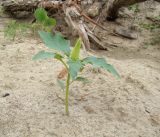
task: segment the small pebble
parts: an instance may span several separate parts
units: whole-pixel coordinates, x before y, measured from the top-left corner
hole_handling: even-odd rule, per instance
[[[4,93],[6,94],[2,95],[2,97],[6,97],[10,95],[9,93]]]

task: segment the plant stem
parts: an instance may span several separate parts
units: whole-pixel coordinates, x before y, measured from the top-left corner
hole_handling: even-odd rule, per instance
[[[60,60],[63,65],[64,65],[67,70],[68,74],[67,75],[66,86],[66,90],[65,103],[65,107],[66,115],[69,115],[69,93],[70,79],[70,75],[68,67],[65,62],[61,59]]]
[[[70,74],[68,72],[66,83],[66,91],[65,104],[66,115],[69,115],[69,92],[70,78]]]
[[[65,62],[61,59],[60,58],[60,62],[64,65],[68,72],[68,67]]]

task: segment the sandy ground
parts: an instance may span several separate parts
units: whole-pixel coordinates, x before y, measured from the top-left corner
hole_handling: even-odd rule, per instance
[[[11,42],[4,39],[3,32],[0,32],[0,116],[0,137],[160,137],[160,45],[143,48],[143,42],[150,38],[150,33],[144,30],[140,32],[137,40],[130,40],[114,36],[110,36],[109,41],[121,43],[116,47],[110,47],[108,51],[97,51],[97,55],[105,57],[109,63],[113,64],[121,76],[121,79],[116,79],[110,74],[102,70],[99,72],[93,71],[91,68],[87,67],[83,73],[91,82],[90,84],[84,85],[77,82],[72,85],[70,93],[70,115],[68,118],[64,113],[64,102],[59,98],[64,98],[64,94],[56,84],[56,77],[62,66],[54,60],[32,62],[32,56],[36,53],[44,48],[42,43],[35,39],[27,38]],[[0,30],[2,30],[6,20],[0,18]],[[109,25],[105,22],[106,27]],[[4,97],[7,93],[9,96]]]

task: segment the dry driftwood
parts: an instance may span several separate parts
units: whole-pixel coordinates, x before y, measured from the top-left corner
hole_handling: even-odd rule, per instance
[[[107,4],[107,20],[111,20],[109,21],[115,20],[118,16],[118,12],[120,8],[131,5],[133,4],[143,2],[148,0],[109,0]],[[160,2],[160,0],[156,0],[154,1]]]
[[[37,8],[39,1],[38,0],[36,1],[29,0],[27,1],[20,1],[16,0],[18,1],[14,0],[16,1],[12,0],[14,1],[10,0],[2,0],[1,4],[4,8],[5,11],[11,14],[13,13],[13,14],[18,11],[26,11],[31,12],[36,8]]]
[[[104,30],[105,30],[105,28],[89,17],[83,13],[81,9],[78,4],[79,4],[80,0],[67,0],[63,1],[55,0],[28,0],[18,1],[16,0],[17,2],[9,0],[5,0],[2,2],[2,6],[4,6],[5,11],[9,12],[9,13],[15,17],[22,18],[20,17],[25,17],[31,13],[38,7],[42,7],[49,11],[50,14],[57,10],[61,10],[64,12],[65,16],[65,20],[71,30],[73,35],[79,35],[81,38],[83,42],[83,46],[86,51],[91,50],[90,45],[91,40],[94,44],[95,44],[101,49],[106,49],[106,48],[102,43],[98,37],[86,26],[84,20],[86,19],[93,24],[97,26],[98,26]],[[23,15],[26,14],[26,16]]]
[[[3,0],[1,3],[1,4],[4,8],[5,12],[9,13],[10,14],[14,17],[19,18],[25,18],[27,17],[34,12],[34,10],[38,7],[43,7],[47,10],[49,10],[49,13],[53,13],[54,11],[59,10],[62,5],[63,2],[55,0],[46,0],[48,1],[44,0]]]
[[[77,34],[82,38],[85,51],[86,50],[91,50],[90,45],[90,41],[91,41],[95,44],[101,49],[106,49],[105,47],[95,34],[86,26],[88,25],[85,25],[83,17],[81,13],[79,13],[78,8],[77,10],[76,6],[64,6],[63,8],[65,15],[65,19],[67,23],[70,27],[72,30],[73,35],[76,35]]]

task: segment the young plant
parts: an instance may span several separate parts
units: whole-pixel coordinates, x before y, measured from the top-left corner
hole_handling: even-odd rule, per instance
[[[139,9],[139,5],[138,4],[134,4],[128,7],[129,10],[134,12],[135,13],[139,12],[140,10]]]
[[[154,24],[141,23],[139,24],[140,26],[141,27],[148,30],[152,31],[156,29],[160,29],[160,25],[158,24],[156,24],[152,23]]]
[[[4,29],[4,36],[13,40],[15,40],[15,38],[18,34],[22,34],[20,35],[23,36],[27,33],[25,33],[29,27],[29,24],[25,23],[18,23],[17,21],[13,20],[9,22]]]
[[[4,9],[1,5],[0,7],[0,16],[3,16],[4,12]]]
[[[26,23],[21,23],[15,20],[11,20],[5,27],[4,29],[4,33],[5,37],[9,38],[13,40],[14,40],[17,35],[20,34],[22,35],[20,36],[24,36],[26,34],[27,30],[32,30],[34,34],[38,31],[41,30],[49,32],[52,30],[52,26],[53,28],[56,24],[56,20],[52,18],[48,17],[47,13],[48,12],[44,10],[46,9],[41,8],[37,8],[34,13],[34,14],[36,21],[36,22],[32,24]]]
[[[39,34],[41,38],[45,44],[45,46],[52,50],[53,50],[53,52],[43,51],[41,51],[33,57],[33,60],[35,60],[53,58],[59,61],[63,64],[67,71],[67,77],[65,87],[65,110],[67,115],[69,115],[69,88],[71,83],[76,80],[81,81],[85,80],[85,78],[81,77],[78,76],[78,73],[82,71],[84,69],[85,65],[90,64],[94,66],[102,68],[108,71],[114,75],[118,77],[119,77],[119,75],[112,65],[108,64],[104,58],[100,58],[92,56],[87,57],[82,59],[80,57],[80,50],[82,42],[80,38],[77,40],[75,45],[73,49],[71,51],[70,45],[70,41],[64,39],[60,33],[58,33],[54,35],[51,33],[41,31]],[[59,84],[63,86],[63,83],[59,82],[61,83]]]
[[[56,20],[52,18],[48,17],[47,12],[45,9],[41,8],[37,8],[34,13],[34,14],[36,21],[32,26],[32,27],[35,32],[36,29],[45,31],[49,32],[53,29],[51,28],[56,25]]]

